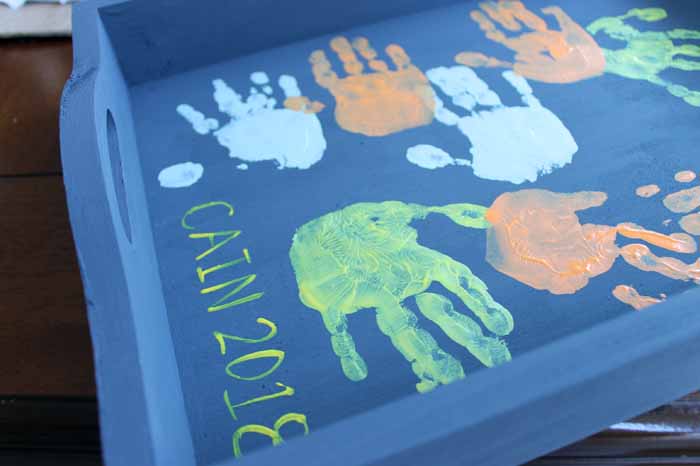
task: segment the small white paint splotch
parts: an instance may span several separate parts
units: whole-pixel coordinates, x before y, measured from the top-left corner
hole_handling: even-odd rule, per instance
[[[167,167],[160,171],[158,178],[161,187],[166,188],[182,188],[191,186],[201,179],[204,169],[201,164],[190,162],[186,162]]]
[[[406,155],[407,160],[412,163],[423,168],[432,170],[439,168],[443,168],[450,165],[471,165],[468,160],[458,158],[454,158],[449,154],[440,148],[426,144],[420,144],[411,147],[407,150]]]
[[[220,79],[213,80],[214,93],[213,97],[220,111],[230,119],[227,123],[221,124],[215,119],[207,118],[192,107],[185,104],[178,106],[178,111],[192,126],[195,132],[204,135],[212,131],[219,144],[227,149],[230,157],[244,162],[236,168],[241,169],[247,163],[274,161],[279,169],[291,168],[307,169],[322,159],[327,146],[320,122],[315,113],[293,110],[281,106],[287,98],[301,97],[301,93],[296,79],[289,75],[279,76],[278,85],[282,92],[281,102],[275,99],[268,75],[260,70],[250,74],[251,87],[247,99],[242,96]]]
[[[456,126],[471,144],[472,168],[475,175],[481,178],[520,184],[527,181],[534,182],[540,176],[571,163],[578,147],[572,135],[557,116],[540,104],[526,80],[511,71],[506,71],[501,75],[520,95],[523,106],[504,106],[501,100],[473,70],[465,66],[437,67],[426,72],[428,78],[441,92],[450,98],[451,102],[463,116],[447,108],[436,92],[436,119],[445,125]]]
[[[251,73],[250,78],[251,82],[257,85],[261,85],[261,86],[269,83],[269,79],[268,75],[264,72],[260,71],[256,71],[256,72]]]
[[[248,170],[249,167],[248,164],[244,163],[241,163],[236,166],[237,169],[242,170]]]

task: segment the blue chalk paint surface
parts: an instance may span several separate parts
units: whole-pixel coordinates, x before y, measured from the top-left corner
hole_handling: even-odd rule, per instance
[[[424,245],[469,266],[517,322],[507,344],[515,360],[491,374],[446,336],[431,330],[439,346],[460,358],[467,380],[415,399],[415,379],[407,361],[394,350],[370,311],[352,316],[352,333],[372,375],[360,382],[349,381],[343,374],[319,315],[302,304],[288,254],[296,229],[314,219],[356,203],[393,200],[435,207],[464,202],[487,207],[504,191],[535,188],[558,192],[605,191],[611,201],[582,214],[581,222],[614,225],[628,220],[662,232],[668,213],[659,199],[641,199],[633,193],[638,186],[657,182],[665,193],[675,189],[674,172],[697,168],[700,112],[656,86],[609,75],[564,86],[538,83],[498,69],[472,69],[454,64],[454,55],[474,43],[489,56],[504,52],[467,19],[475,3],[439,2],[433,8],[417,1],[360,4],[341,18],[331,13],[337,6],[302,0],[293,6],[272,3],[228,5],[205,1],[207,8],[173,5],[171,26],[159,24],[160,34],[179,34],[193,23],[208,24],[209,37],[162,41],[158,55],[144,46],[133,30],[149,31],[146,13],[157,11],[155,3],[139,2],[103,11],[104,33],[115,47],[108,71],[101,71],[98,104],[82,102],[84,108],[113,109],[117,118],[134,244],[111,224],[116,202],[97,162],[85,163],[76,155],[84,150],[104,151],[102,142],[86,148],[65,142],[71,213],[92,303],[98,358],[102,408],[115,423],[106,426],[106,456],[116,466],[122,447],[135,439],[148,464],[209,465],[232,458],[232,434],[247,424],[271,426],[285,413],[302,413],[309,420],[310,442],[294,443],[305,431],[299,422],[290,422],[282,431],[293,452],[311,452],[315,432],[345,458],[371,463],[391,457],[387,464],[404,464],[429,458],[419,445],[431,445],[438,459],[463,458],[441,442],[481,415],[493,420],[510,403],[522,405],[539,385],[528,370],[547,360],[538,375],[553,377],[564,356],[536,356],[562,341],[609,325],[624,335],[621,318],[634,330],[630,309],[612,297],[611,290],[620,283],[638,283],[648,295],[668,294],[672,300],[695,285],[640,272],[621,262],[576,295],[556,296],[531,288],[497,272],[485,262],[485,231],[463,229],[443,216],[429,215],[412,223]],[[315,83],[307,57],[341,31],[346,37],[367,36],[382,54],[388,44],[398,43],[429,80],[435,94],[436,112],[433,123],[376,139],[346,132],[336,122],[333,96]],[[603,426],[608,414],[631,415],[671,389],[638,386],[640,401],[618,399],[603,378],[570,375],[593,393],[604,388],[615,404],[586,418],[585,427]],[[633,369],[618,358],[641,358],[642,347],[619,348],[614,354],[588,348],[575,353],[567,364],[592,372],[598,357],[604,367]],[[559,3],[582,26],[601,16],[623,14],[615,3],[596,0],[585,4],[568,0]],[[225,292],[213,286],[256,276],[238,296],[261,293],[260,297],[234,307],[210,312]],[[698,28],[700,13],[689,1],[668,4],[670,28]],[[256,451],[279,459],[268,436],[246,434],[239,442],[253,465]],[[564,428],[547,439],[535,436],[523,453],[538,454],[571,439]],[[406,434],[417,447],[412,460],[399,435],[372,435],[383,423],[411,425]],[[478,447],[469,450],[481,464],[510,464],[527,458],[516,449],[478,458]],[[284,107],[285,100],[300,97],[325,104],[325,109],[313,114]],[[267,378],[250,379],[275,364],[275,357],[237,360],[264,351],[283,351],[284,359]],[[264,12],[271,31],[252,35],[248,18]],[[290,386],[294,394],[235,407],[235,419],[223,393],[232,405],[286,391]],[[464,440],[490,446],[489,437],[475,427]],[[501,380],[512,382],[491,399],[483,391]],[[276,323],[275,337],[258,343],[268,330],[260,318]],[[651,346],[680,358],[671,345],[656,339]],[[106,197],[85,207],[81,190]],[[692,329],[662,321],[669,335]],[[105,225],[105,239],[94,239],[95,223]],[[515,410],[546,431],[533,412]],[[244,339],[227,339],[224,353],[215,332]],[[353,432],[367,452],[353,454]],[[561,398],[546,396],[552,417]],[[322,452],[308,459],[310,465],[330,458]],[[664,367],[651,355],[644,355],[649,367]],[[104,125],[102,113],[83,128]],[[549,3],[533,0],[527,6],[538,11]],[[429,292],[445,294],[440,284],[431,284]],[[668,372],[679,387],[688,380]],[[88,215],[99,207],[112,216]],[[352,425],[356,416],[373,422]],[[412,407],[399,417],[397,405]],[[120,394],[103,388],[115,382]],[[459,312],[469,315],[469,309],[456,302]],[[69,141],[83,141],[68,129]],[[175,437],[180,449],[166,449]],[[466,400],[456,392],[483,397]],[[288,24],[293,11],[299,23]],[[76,106],[71,115],[86,115]],[[643,321],[658,326],[653,316]],[[120,105],[108,100],[118,94]],[[334,56],[334,68],[344,69]]]

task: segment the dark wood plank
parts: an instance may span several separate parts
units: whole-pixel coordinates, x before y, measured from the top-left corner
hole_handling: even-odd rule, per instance
[[[63,86],[70,73],[72,64],[72,52],[70,39],[60,40],[0,41],[0,116],[0,142],[2,149],[0,156],[0,175],[11,175],[41,173],[60,173],[58,119],[60,98]]]
[[[0,238],[2,245],[0,252],[0,317],[0,365],[3,369],[0,379],[0,393],[19,395],[95,396],[95,391],[91,349],[81,283],[69,224],[62,180],[61,176],[0,178],[0,210],[2,217],[0,224]]]
[[[24,450],[31,449],[44,451],[83,454],[92,454],[99,453],[100,445],[97,409],[95,399],[69,398],[0,397],[0,451]]]

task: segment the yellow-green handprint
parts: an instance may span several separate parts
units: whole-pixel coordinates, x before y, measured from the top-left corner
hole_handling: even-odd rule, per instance
[[[340,360],[344,374],[355,382],[367,377],[368,370],[348,330],[347,315],[366,309],[375,309],[378,327],[410,363],[419,380],[416,387],[420,393],[465,377],[460,361],[441,349],[430,334],[418,326],[418,317],[403,305],[404,300],[413,296],[421,313],[440,327],[448,337],[465,348],[487,367],[510,361],[511,356],[505,343],[496,337],[486,336],[477,322],[455,310],[450,300],[438,294],[425,292],[432,282],[437,282],[461,299],[492,333],[502,336],[513,330],[512,315],[491,297],[485,284],[466,266],[439,252],[419,245],[417,232],[410,224],[432,213],[444,214],[461,226],[482,229],[488,228],[489,224],[485,217],[486,208],[470,204],[455,204],[442,207],[430,207],[393,201],[379,203],[358,203],[308,222],[296,232],[290,252],[290,256],[298,284],[300,299],[307,306],[320,312],[331,339],[332,348]]]
[[[636,18],[643,21],[654,22],[667,18],[666,10],[659,8],[645,8],[643,9],[631,9],[626,14],[615,17],[603,17],[590,24],[586,29],[593,35],[603,32],[612,38],[626,42],[626,48],[612,50],[603,49],[606,62],[605,71],[632,79],[645,80],[664,87],[673,95],[681,98],[691,105],[700,107],[700,92],[666,80],[660,76],[661,72],[670,68],[688,71],[700,71],[700,61],[688,59],[688,57],[700,57],[700,46],[692,44],[675,44],[672,40],[700,39],[700,31],[684,29],[675,29],[663,32],[655,31],[639,31],[624,21],[629,18]]]

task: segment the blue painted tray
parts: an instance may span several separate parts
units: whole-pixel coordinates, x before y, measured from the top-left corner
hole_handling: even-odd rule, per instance
[[[696,389],[700,381],[700,334],[697,245],[699,230],[700,62],[700,8],[693,2],[563,1],[555,8],[544,3],[395,0],[340,2],[93,0],[77,4],[74,13],[75,66],[64,94],[61,119],[63,163],[70,210],[87,299],[95,353],[105,459],[108,465],[307,464],[456,464],[503,465],[521,463]]]

